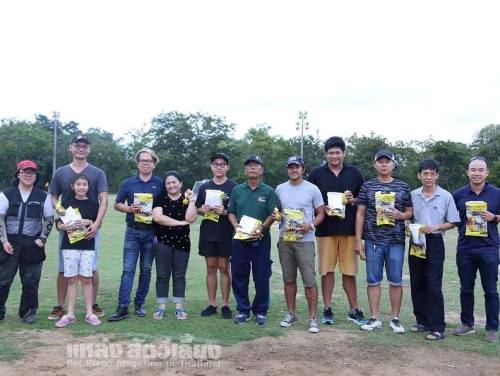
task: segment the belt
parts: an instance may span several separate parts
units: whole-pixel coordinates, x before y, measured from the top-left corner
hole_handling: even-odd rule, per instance
[[[154,227],[151,226],[153,225],[140,223],[134,222],[127,222],[127,226],[134,229],[149,230],[150,230]]]

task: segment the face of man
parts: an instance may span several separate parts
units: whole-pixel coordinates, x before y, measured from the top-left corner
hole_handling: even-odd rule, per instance
[[[146,152],[141,152],[139,155],[137,163],[137,167],[139,171],[142,175],[150,175],[154,169],[156,165],[156,163],[154,159],[150,153]]]
[[[395,162],[390,159],[386,157],[380,157],[374,164],[375,168],[377,172],[380,176],[391,176],[392,173],[395,167]]]
[[[439,175],[435,170],[429,169],[425,169],[418,173],[418,178],[421,182],[423,186],[424,187],[428,188],[432,188],[436,186]]]
[[[25,168],[27,169],[20,170],[18,173],[18,177],[20,182],[25,186],[32,186],[34,183],[36,179],[36,171],[30,168]]]
[[[69,149],[74,159],[82,160],[86,160],[90,152],[90,146],[88,143],[79,141],[70,145]]]
[[[303,176],[303,166],[299,164],[293,164],[288,165],[287,167],[287,172],[289,179],[293,182],[299,181]]]
[[[245,175],[250,179],[258,179],[262,176],[264,169],[262,165],[256,162],[250,162],[245,165]]]
[[[225,160],[221,158],[215,158],[211,164],[211,170],[213,174],[214,177],[221,178],[225,177],[229,168],[229,166]]]
[[[469,163],[467,175],[471,184],[474,185],[480,185],[484,184],[489,174],[489,170],[485,161],[478,159],[476,159]]]
[[[326,158],[330,167],[340,167],[344,164],[343,163],[345,156],[345,152],[341,149],[337,147],[331,147],[326,153]]]

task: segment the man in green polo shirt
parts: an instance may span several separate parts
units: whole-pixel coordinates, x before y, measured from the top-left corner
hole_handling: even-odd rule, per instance
[[[232,286],[238,313],[233,321],[238,324],[246,322],[250,319],[250,312],[252,311],[258,325],[264,325],[266,321],[266,316],[269,305],[269,280],[271,276],[271,266],[272,262],[270,257],[271,239],[269,229],[273,222],[272,214],[277,202],[276,194],[272,188],[260,181],[264,170],[262,159],[256,155],[249,155],[245,161],[245,174],[248,181],[233,188],[228,209],[228,218],[236,231],[242,230],[240,223],[243,216],[250,217],[262,223],[250,233],[251,238],[243,240],[233,239],[231,249]],[[250,271],[252,271],[256,293],[252,305],[250,305],[248,290]]]

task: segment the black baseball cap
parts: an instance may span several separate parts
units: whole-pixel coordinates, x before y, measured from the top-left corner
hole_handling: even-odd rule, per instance
[[[79,135],[74,136],[71,142],[71,144],[74,144],[78,142],[82,142],[86,143],[90,145],[90,142],[87,136],[82,134],[77,134]]]
[[[211,162],[214,162],[214,160],[220,158],[218,159],[222,159],[228,164],[229,164],[229,160],[228,156],[225,153],[219,152],[215,154],[211,157]]]
[[[251,162],[254,162],[259,164],[263,166],[263,162],[261,157],[257,155],[251,155],[247,156],[244,162],[244,165],[246,165]]]
[[[302,157],[298,156],[292,156],[287,159],[286,167],[287,167],[293,164],[304,166],[304,161]]]
[[[390,151],[386,150],[383,149],[383,150],[378,151],[375,156],[374,161],[375,162],[381,158],[385,157],[395,162],[395,158],[394,154]]]

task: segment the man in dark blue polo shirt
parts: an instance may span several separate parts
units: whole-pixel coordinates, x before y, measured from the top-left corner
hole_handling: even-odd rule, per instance
[[[454,334],[462,336],[474,333],[474,288],[477,271],[479,269],[485,300],[486,318],[485,339],[492,342],[498,342],[499,314],[499,297],[497,289],[499,258],[499,240],[498,225],[500,218],[500,190],[486,181],[489,174],[487,162],[483,157],[475,157],[470,160],[467,172],[469,179],[469,184],[457,190],[453,195],[460,216],[459,233],[456,258],[461,287],[460,293],[461,307],[461,326],[454,330]]]
[[[238,314],[234,317],[234,322],[238,324],[246,322],[250,319],[250,310],[255,315],[258,326],[266,323],[266,316],[269,305],[269,280],[271,276],[271,266],[272,262],[270,257],[271,239],[269,229],[274,221],[272,215],[277,203],[275,191],[269,186],[261,182],[264,169],[262,159],[256,155],[246,157],[245,164],[245,173],[248,182],[235,186],[232,191],[228,210],[228,219],[236,230],[241,229],[240,220],[245,215],[263,223],[251,233],[252,237],[246,240],[239,240],[233,239],[231,247],[232,288],[237,305]],[[249,278],[251,269],[256,292],[252,305],[250,305],[248,293]]]
[[[158,158],[152,149],[143,148],[136,153],[136,161],[139,174],[124,180],[115,201],[115,209],[126,214],[127,225],[124,244],[123,267],[119,292],[118,307],[115,313],[108,317],[108,321],[118,321],[128,317],[128,310],[137,262],[140,257],[140,272],[136,296],[134,300],[136,316],[142,317],[146,315],[144,304],[149,288],[152,264],[154,256],[153,247],[154,231],[152,225],[152,208],[154,199],[160,194],[163,186],[162,178],[153,175],[153,171],[158,162]]]

